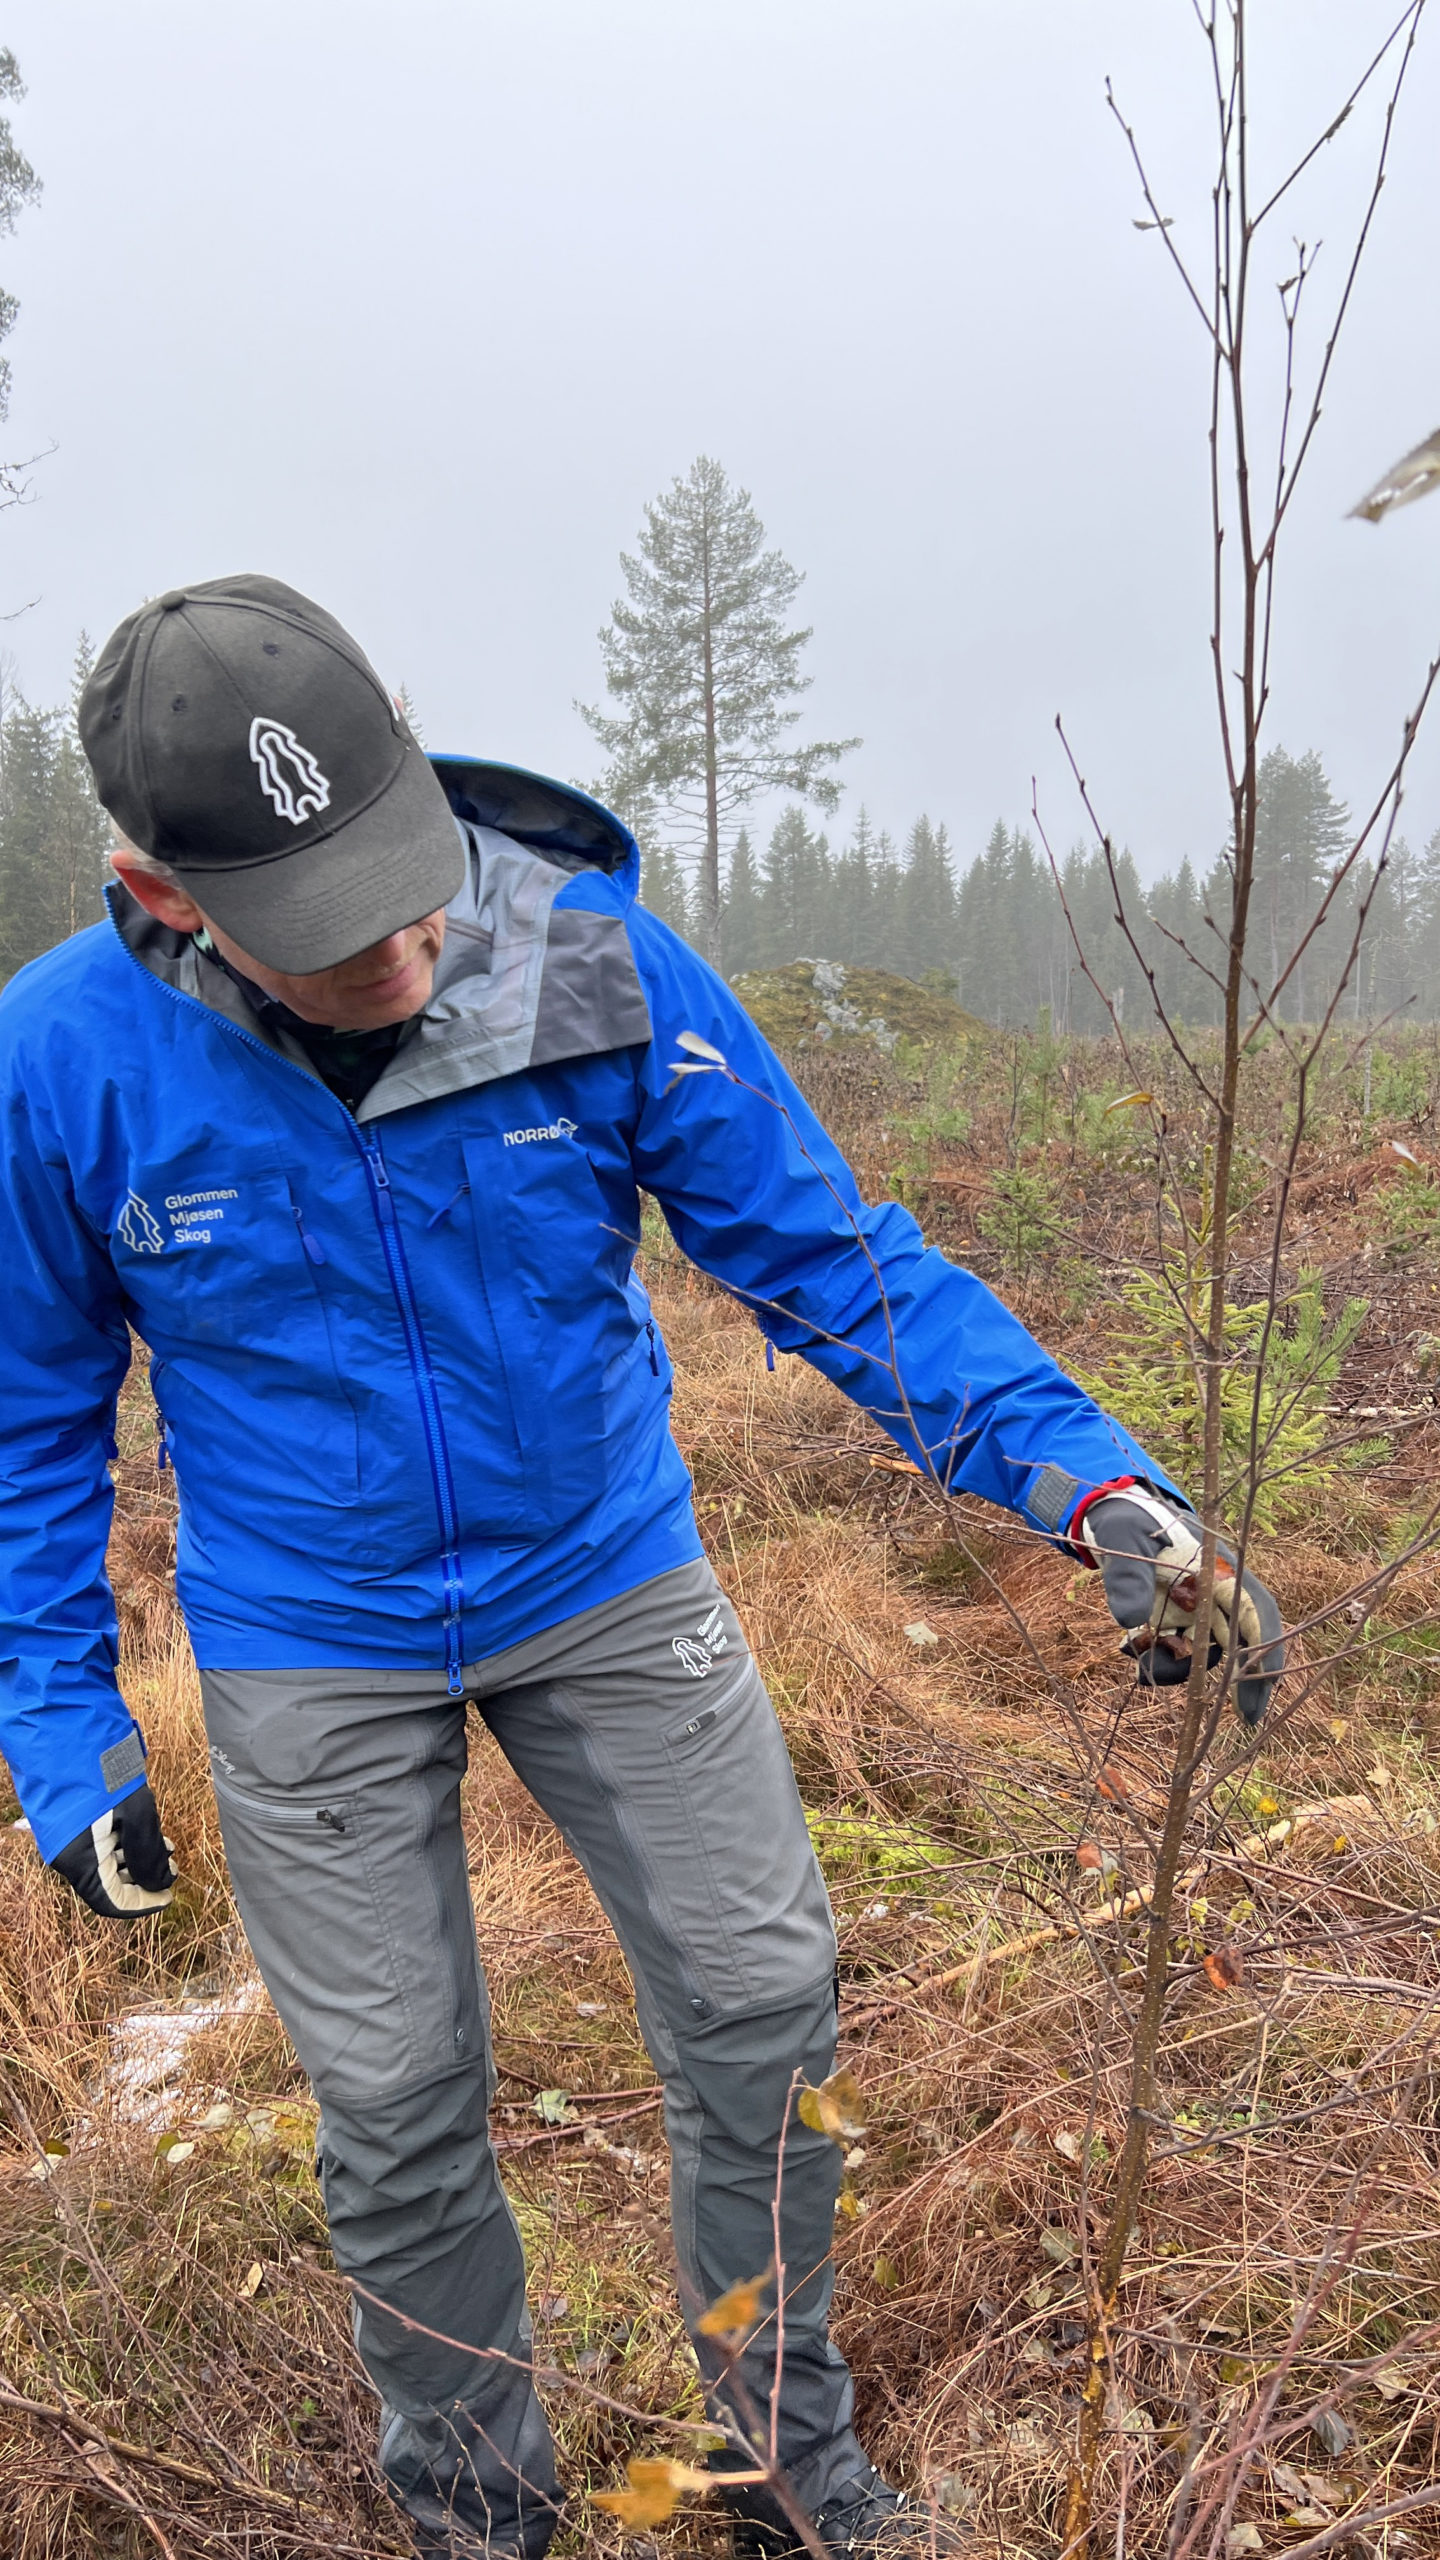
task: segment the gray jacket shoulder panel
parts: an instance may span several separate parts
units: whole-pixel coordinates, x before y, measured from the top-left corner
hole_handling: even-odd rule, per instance
[[[468,848],[466,879],[447,911],[446,941],[425,1015],[363,1101],[356,1117],[366,1123],[389,1112],[501,1079],[534,1066],[640,1044],[651,1037],[650,1017],[623,916],[586,907],[554,908],[573,872],[490,827],[457,821]],[[298,1042],[261,1024],[230,977],[197,952],[190,937],[158,923],[122,888],[110,903],[115,927],[134,958],[177,993],[192,998],[312,1075],[315,1070]]]

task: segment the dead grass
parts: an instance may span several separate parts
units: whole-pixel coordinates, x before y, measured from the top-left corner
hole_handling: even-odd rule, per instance
[[[1145,1885],[1170,1723],[1164,1699],[1134,1697],[1094,1583],[1000,1518],[964,1504],[965,1553],[885,1443],[798,1360],[771,1371],[744,1312],[658,1250],[646,1270],[679,1371],[675,1410],[708,1542],[756,1645],[788,1734],[840,1918],[846,2051],[865,2090],[871,2127],[839,2227],[839,2332],[858,2369],[867,2441],[887,2467],[973,2516],[984,2548],[1049,2553],[1087,2351],[1081,2284],[1123,2126],[1126,2001],[1146,1919],[1104,1916]],[[308,2165],[312,2110],[272,2013],[254,1990],[228,1898],[190,1671],[168,1587],[170,1511],[139,1378],[126,1402],[114,1564],[127,1630],[126,1671],[186,1880],[172,1912],[130,1935],[99,1929],[39,1870],[23,1834],[0,1834],[0,1996],[13,2116],[0,2169],[0,2480],[14,2560],[378,2553],[404,2545],[371,2467],[372,2418]],[[1440,1989],[1434,1640],[1440,1570],[1411,1565],[1363,1623],[1315,1628],[1304,1641],[1324,1680],[1250,1757],[1227,1735],[1193,1839],[1150,2197],[1124,2288],[1119,2407],[1102,2494],[1133,2555],[1161,2554],[1186,2474],[1238,2435],[1267,2376],[1280,2375],[1272,2437],[1238,2512],[1278,2552],[1361,2498],[1401,2497],[1440,2472],[1440,2091],[1430,2047]],[[538,2334],[572,2488],[609,2480],[636,2434],[598,2395],[674,2419],[696,2416],[695,2393],[669,2290],[663,2141],[622,1964],[581,1875],[482,1736],[468,1785],[467,1826],[478,1924],[495,1994],[499,2140],[530,2250]],[[1318,1519],[1259,1556],[1294,1619],[1331,1606],[1357,1577]],[[829,1106],[878,1182],[892,1097],[827,1060]],[[1423,1422],[1375,1498],[1392,1545],[1430,1465]],[[116,2023],[143,2011],[188,2020],[146,2087]],[[1054,1294],[1035,1314],[1057,1348],[1080,1322],[1094,1366],[1097,1317]],[[1123,1171],[1086,1180],[1106,1236],[1128,1231]],[[577,2496],[567,2550],[616,2551],[616,2530]],[[1389,2555],[1438,2547],[1430,2513],[1363,2547]],[[664,2549],[718,2549],[718,2528],[697,2511],[659,2536]],[[547,2128],[536,2098],[565,2090],[576,2122]],[[1204,1964],[1230,1950],[1240,1979],[1221,1988]]]

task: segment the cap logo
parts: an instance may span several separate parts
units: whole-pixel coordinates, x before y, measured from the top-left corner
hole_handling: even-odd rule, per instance
[[[298,828],[309,815],[323,811],[330,801],[330,785],[311,752],[297,739],[292,729],[277,720],[255,716],[249,731],[249,754],[258,771],[261,787],[279,815]]]

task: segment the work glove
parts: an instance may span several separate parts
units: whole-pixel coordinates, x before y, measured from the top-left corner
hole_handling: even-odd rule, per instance
[[[1128,1634],[1124,1650],[1137,1659],[1141,1685],[1175,1685],[1188,1679],[1198,1611],[1202,1542],[1200,1521],[1176,1502],[1132,1483],[1092,1495],[1071,1534],[1077,1553],[1100,1570],[1111,1613]],[[1280,1609],[1272,1594],[1249,1569],[1237,1579],[1234,1550],[1218,1541],[1208,1659],[1212,1665],[1224,1658],[1234,1627],[1239,1647],[1233,1697],[1241,1720],[1252,1729],[1260,1723],[1285,1660]]]
[[[156,1802],[146,1782],[77,1836],[50,1863],[93,1911],[104,1918],[127,1919],[167,1907],[172,1898],[176,1874],[170,1854],[173,1844],[162,1834]]]

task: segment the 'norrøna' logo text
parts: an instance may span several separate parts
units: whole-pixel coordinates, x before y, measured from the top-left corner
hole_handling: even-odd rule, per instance
[[[547,1125],[517,1129],[503,1133],[503,1144],[508,1147],[532,1142],[571,1138],[576,1134],[577,1124],[563,1117]]]

